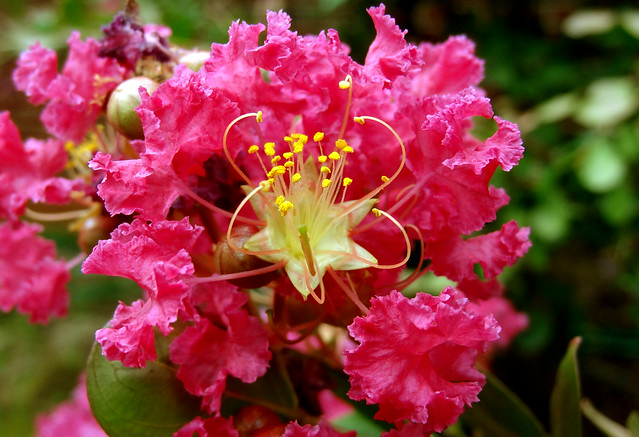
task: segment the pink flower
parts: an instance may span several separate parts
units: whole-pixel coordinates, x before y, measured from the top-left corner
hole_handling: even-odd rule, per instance
[[[80,180],[70,180],[54,176],[64,168],[67,161],[67,154],[61,142],[54,140],[43,141],[30,139],[23,143],[18,132],[17,128],[11,120],[8,112],[1,112],[0,117],[0,218],[16,219],[24,213],[27,201],[64,204],[70,201],[70,195],[72,191],[84,191],[86,185]]]
[[[0,223],[0,284],[0,309],[5,312],[9,311],[15,306],[19,312],[30,315],[30,322],[46,323],[50,317],[58,317],[66,315],[69,302],[69,296],[66,285],[70,278],[69,269],[64,261],[56,260],[56,252],[54,243],[36,235],[43,229],[38,225],[16,221]]]
[[[41,118],[47,130],[60,139],[80,143],[90,128],[94,126],[102,108],[102,103],[108,92],[115,88],[123,79],[126,72],[112,59],[98,57],[99,44],[91,38],[82,43],[78,32],[73,32],[68,40],[69,54],[61,74],[55,74],[57,67],[57,57],[53,51],[43,48],[37,43],[20,56],[17,67],[12,76],[17,89],[25,92],[33,104],[49,102],[43,112]]]
[[[92,415],[88,400],[86,391],[85,378],[83,374],[73,392],[71,400],[58,406],[51,412],[45,415],[38,416],[36,425],[38,437],[57,437],[61,436],[70,437],[107,437],[107,435],[101,428]]]
[[[325,422],[321,422],[317,425],[306,425],[302,426],[295,422],[291,422],[286,428],[282,437],[356,437],[356,432],[354,431],[343,433],[338,432]]]
[[[491,344],[491,349],[498,348],[506,348],[514,338],[528,327],[529,319],[527,315],[516,310],[513,306],[511,302],[503,297],[499,296],[485,300],[481,300],[476,302],[469,302],[467,308],[477,314],[484,315],[491,314],[498,322],[501,328],[500,337],[497,341]]]
[[[135,281],[146,291],[147,299],[134,302],[130,307],[120,302],[110,327],[99,330],[96,334],[96,338],[103,348],[103,354],[112,360],[121,360],[125,366],[143,366],[147,360],[156,359],[152,327],[157,326],[165,336],[172,331],[170,324],[177,320],[178,313],[186,309],[189,288],[182,280],[193,275],[193,266],[189,254],[202,229],[191,226],[186,218],[181,221],[165,221],[149,224],[139,218],[129,224],[125,223],[119,226],[111,235],[111,240],[101,240],[91,254],[85,261],[82,268],[83,273],[96,273],[126,277]]]
[[[345,352],[344,371],[350,376],[351,388],[348,394],[354,400],[365,400],[370,404],[378,403],[380,408],[375,418],[395,422],[405,420],[424,424],[432,431],[438,432],[455,422],[466,406],[478,400],[477,396],[486,378],[473,367],[477,354],[485,349],[486,342],[496,340],[500,329],[492,316],[481,316],[468,312],[465,308],[467,299],[460,296],[451,288],[447,288],[437,297],[422,293],[410,300],[394,290],[390,295],[373,299],[370,314],[356,319],[349,327],[349,331],[359,345]]]
[[[195,434],[199,437],[238,437],[239,435],[237,431],[233,428],[232,422],[222,417],[212,417],[206,418],[196,417],[194,420],[183,426],[180,430],[173,434],[173,437],[193,437]]]
[[[240,308],[248,299],[247,295],[223,285],[222,287],[210,286],[205,287],[208,303],[205,310],[209,317],[196,320],[194,326],[189,326],[171,343],[170,350],[171,360],[180,365],[177,375],[188,391],[203,398],[203,407],[210,413],[219,411],[222,393],[225,388],[227,375],[231,375],[247,383],[253,382],[265,373],[271,356],[268,346],[268,333],[260,321]]]

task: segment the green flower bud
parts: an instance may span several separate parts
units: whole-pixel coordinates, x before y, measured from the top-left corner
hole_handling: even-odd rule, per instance
[[[143,139],[144,137],[141,121],[135,110],[141,103],[141,99],[138,89],[143,86],[150,94],[160,85],[158,83],[146,77],[134,77],[123,82],[113,91],[107,104],[107,118],[110,124],[118,131],[130,139]]]

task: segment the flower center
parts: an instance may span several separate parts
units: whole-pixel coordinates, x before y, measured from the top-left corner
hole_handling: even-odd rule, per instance
[[[387,214],[373,207],[377,201],[374,197],[400,173],[405,159],[404,146],[395,131],[382,121],[371,117],[356,117],[355,121],[363,125],[366,119],[375,120],[389,129],[399,141],[402,151],[402,160],[399,168],[392,177],[381,176],[382,183],[379,187],[360,199],[346,201],[346,191],[353,181],[344,175],[348,155],[356,153],[342,137],[344,128],[329,153],[325,148],[327,142],[323,132],[316,132],[312,138],[318,152],[317,157],[304,151],[310,137],[301,133],[294,133],[285,137],[279,147],[274,142],[266,142],[263,146],[251,145],[247,152],[258,160],[266,176],[256,187],[230,158],[226,144],[226,135],[232,126],[241,119],[254,116],[259,124],[263,114],[259,113],[240,116],[227,127],[223,146],[231,164],[250,185],[244,187],[247,196],[239,205],[229,225],[227,237],[231,234],[234,222],[242,208],[249,202],[259,219],[264,222],[264,226],[246,241],[244,245],[235,249],[273,263],[285,262],[284,268],[292,283],[305,299],[310,295],[321,304],[324,300],[324,287],[322,279],[326,271],[351,270],[371,267],[382,268],[394,268],[404,264],[410,253],[410,241],[400,224]],[[380,266],[373,255],[352,240],[351,232],[371,211],[378,217],[383,215],[390,219],[401,229],[407,244],[407,258],[400,263],[392,266]],[[348,76],[345,81],[340,82],[340,88],[349,90],[348,108],[351,100],[351,80]],[[321,291],[319,297],[314,290],[319,286]]]

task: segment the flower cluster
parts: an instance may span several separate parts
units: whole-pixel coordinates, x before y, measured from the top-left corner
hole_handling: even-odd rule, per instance
[[[494,232],[475,235],[509,199],[504,191],[489,184],[497,168],[508,172],[523,155],[518,126],[493,115],[490,102],[479,87],[484,65],[475,56],[472,41],[456,36],[441,44],[409,44],[383,5],[367,10],[378,33],[362,65],[353,60],[335,30],[303,37],[290,29],[291,18],[283,12],[267,12],[267,24],[231,23],[228,44],[213,43],[209,52],[187,51],[168,43],[169,29],[139,23],[134,1],[104,31],[104,39],[82,42],[75,32],[69,40],[69,56],[60,74],[55,53],[36,44],[20,57],[13,81],[36,104],[46,104],[41,118],[53,138],[22,142],[7,113],[0,114],[0,211],[2,239],[13,249],[0,251],[0,308],[6,312],[14,306],[37,322],[65,313],[68,299],[65,284],[70,264],[56,260],[53,244],[37,236],[40,226],[19,220],[22,214],[36,220],[47,215],[33,210],[40,203],[71,204],[62,215],[76,219],[73,228],[80,231],[84,273],[122,276],[138,283],[144,295],[132,304],[120,302],[109,325],[95,333],[105,358],[138,369],[158,358],[157,340],[167,340],[171,365],[188,392],[201,398],[201,413],[174,435],[257,435],[257,430],[285,436],[352,436],[333,429],[323,414],[323,393],[336,389],[334,373],[350,381],[350,390],[336,395],[380,406],[375,418],[392,424],[384,436],[426,435],[452,425],[467,406],[476,401],[486,378],[474,367],[478,356],[500,338],[501,321],[510,338],[527,323],[506,301],[497,276],[527,251],[529,230],[510,221]],[[228,384],[253,384],[268,373],[292,382],[296,405],[292,408],[242,394],[242,407],[225,406],[234,395]],[[413,295],[406,288],[426,273],[446,277],[457,286]],[[483,141],[471,135],[475,116],[494,120],[495,133]],[[265,409],[257,426],[241,420],[248,407]]]

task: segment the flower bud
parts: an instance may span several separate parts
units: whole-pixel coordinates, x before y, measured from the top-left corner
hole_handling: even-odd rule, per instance
[[[107,215],[93,215],[82,221],[78,231],[78,244],[82,251],[89,255],[100,240],[108,239],[111,233],[119,224],[118,220]]]
[[[107,118],[110,124],[118,131],[130,139],[143,139],[144,137],[141,120],[135,110],[141,103],[141,99],[138,89],[143,86],[150,94],[160,85],[158,83],[146,77],[134,77],[123,82],[112,92],[107,105]]]
[[[234,250],[228,242],[225,238],[215,246],[213,261],[213,267],[216,272],[223,275],[228,274],[244,272],[266,267],[272,264],[252,255]],[[229,280],[229,282],[241,288],[258,288],[269,283],[280,274],[276,271]],[[235,226],[231,235],[231,240],[236,247],[242,247],[248,238],[258,231],[254,226]]]
[[[234,427],[238,432],[240,436],[248,436],[252,437],[258,433],[264,436],[282,436],[284,427],[276,413],[265,407],[257,405],[248,405],[239,409],[233,416],[233,423]],[[271,428],[275,428],[278,432],[281,428],[281,433],[276,434],[272,432]],[[270,434],[261,432],[269,430]]]
[[[178,63],[186,65],[190,70],[197,71],[203,66],[205,60],[207,60],[210,56],[210,52],[198,51],[194,51],[186,54],[181,57],[178,61]]]

